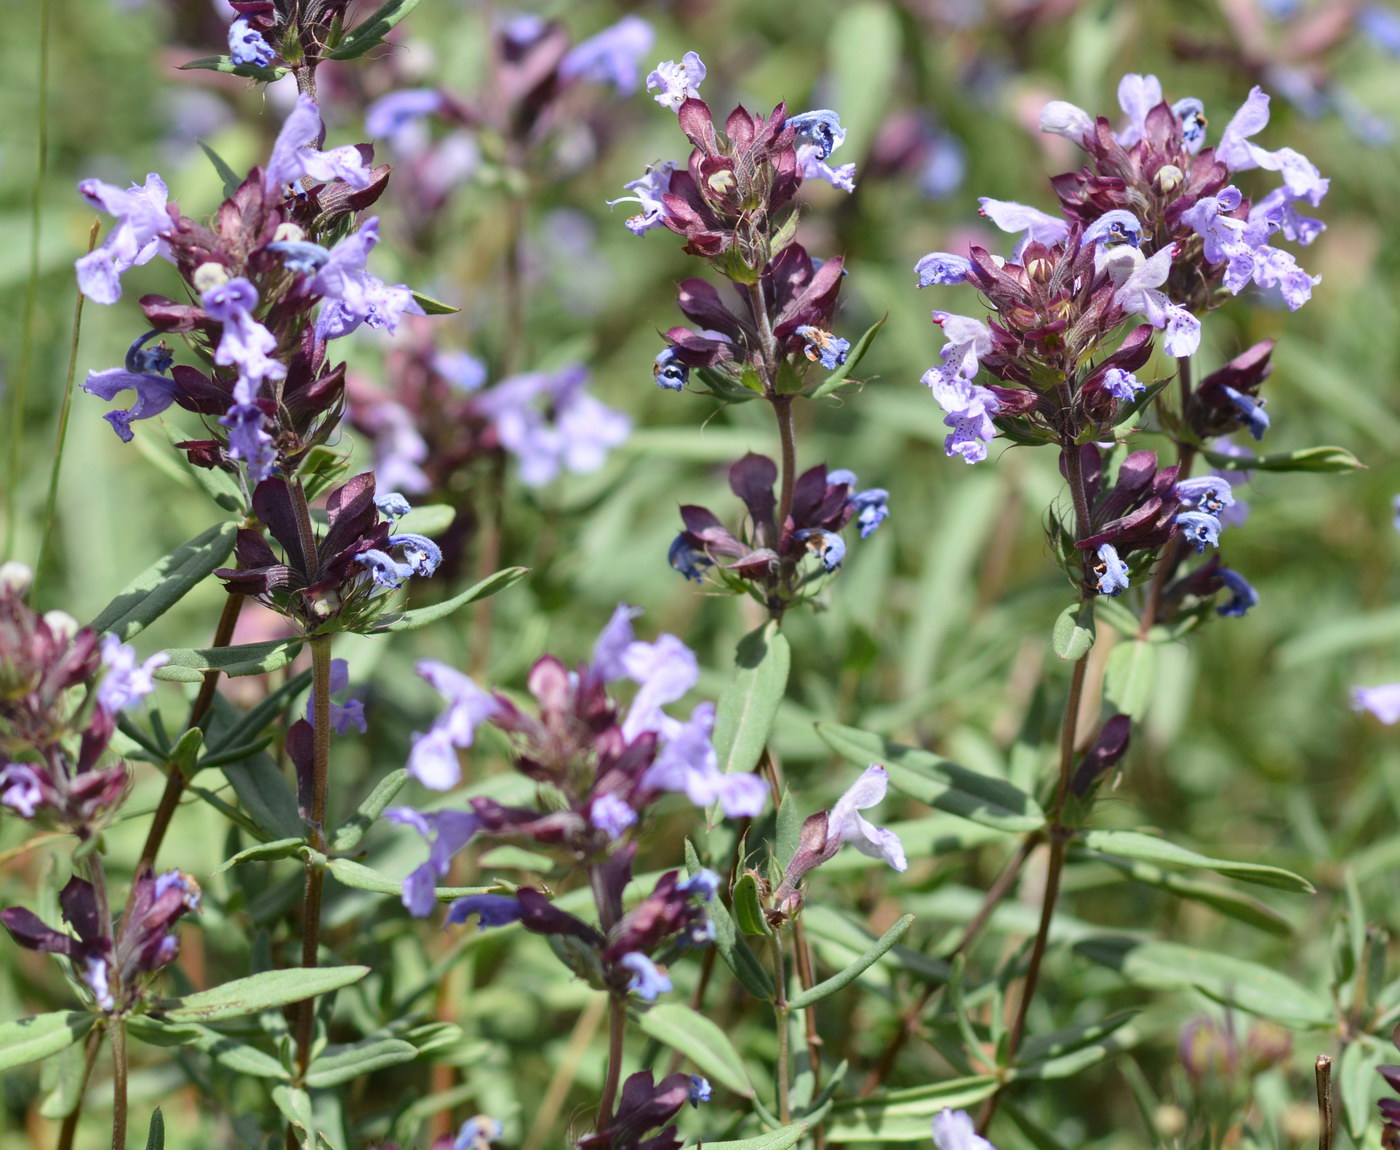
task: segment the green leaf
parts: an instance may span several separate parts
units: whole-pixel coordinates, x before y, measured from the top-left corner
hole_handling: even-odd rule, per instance
[[[652,1007],[639,1017],[640,1029],[650,1037],[677,1051],[692,1062],[701,1073],[746,1098],[753,1098],[754,1091],[739,1055],[726,1033],[713,1021],[680,1003],[661,1003]]]
[[[1100,1061],[1123,1044],[1111,1041],[1111,1037],[1139,1012],[1127,1011],[1093,1023],[1080,1024],[1042,1036],[1027,1039],[1018,1055],[1016,1078],[1053,1079],[1068,1077]]]
[[[155,677],[162,680],[197,683],[203,682],[203,672],[213,670],[235,677],[266,673],[290,664],[300,651],[303,642],[299,637],[236,646],[199,649],[177,648],[166,650],[170,662],[155,671]]]
[[[238,852],[215,868],[210,873],[211,877],[242,863],[250,861],[267,861],[290,857],[297,854],[306,841],[303,837],[288,837],[254,845]]]
[[[293,968],[265,972],[234,980],[217,987],[177,998],[160,1000],[158,1005],[163,1017],[172,1021],[189,1021],[206,1022],[246,1015],[325,994],[357,982],[369,973],[370,967],[357,965],[313,969]]]
[[[40,1088],[48,1092],[39,1109],[40,1115],[51,1120],[61,1120],[74,1112],[81,1101],[86,1084],[86,1043],[74,1042],[42,1062]]]
[[[747,935],[771,936],[772,932],[762,908],[758,895],[756,879],[751,872],[745,872],[735,883],[732,894],[735,920],[740,930]]]
[[[199,139],[198,144],[212,164],[222,183],[223,196],[227,199],[232,199],[243,180],[216,151],[203,141]]]
[[[1175,896],[1201,903],[1222,914],[1280,937],[1290,937],[1294,932],[1289,920],[1270,907],[1230,888],[1203,882],[1146,863],[1097,854],[1096,860],[1118,870],[1135,881],[1160,888]],[[1088,857],[1086,853],[1071,847],[1077,857]]]
[[[929,1141],[932,1118],[944,1109],[967,1109],[991,1096],[997,1090],[997,1079],[983,1075],[950,1080],[932,1085],[874,1095],[865,1099],[840,1101],[834,1106],[828,1123],[827,1136],[831,1142],[890,1142]]]
[[[349,859],[338,858],[325,861],[326,868],[341,884],[352,888],[385,895],[402,896],[403,880],[394,880],[371,868]],[[490,891],[491,886],[475,886],[471,887],[435,887],[435,897],[440,901],[448,901],[458,898]]]
[[[420,1053],[413,1044],[397,1038],[368,1038],[356,1043],[338,1046],[328,1046],[315,1059],[305,1076],[305,1085],[314,1089],[337,1085],[384,1068],[414,1059]]]
[[[758,960],[744,939],[740,936],[733,919],[721,900],[717,898],[708,903],[707,909],[715,934],[714,944],[722,959],[749,993],[760,1000],[772,1002],[775,998],[775,987],[767,970]],[[692,843],[687,839],[685,846],[687,872],[693,876],[701,869],[701,863]]]
[[[255,65],[245,65],[235,64],[229,56],[211,56],[196,59],[179,66],[180,70],[209,70],[258,80],[265,83],[271,83],[288,74],[290,70],[284,67],[261,68]]]
[[[1084,600],[1066,607],[1057,618],[1052,633],[1052,646],[1057,656],[1063,661],[1076,662],[1090,650],[1095,640],[1094,607],[1092,601]]]
[[[425,314],[431,316],[435,315],[458,314],[461,309],[413,290],[412,295],[415,301],[422,307]]]
[[[165,1140],[165,1134],[163,1117],[161,1109],[158,1105],[153,1112],[148,1132],[145,1150],[164,1150]]]
[[[307,1134],[307,1147],[315,1147],[317,1143],[315,1135],[315,1122],[310,1097],[306,1090],[283,1084],[273,1088],[272,1097],[278,1109],[291,1124]]]
[[[1270,454],[1266,456],[1228,455],[1206,450],[1201,453],[1215,468],[1223,470],[1257,470],[1287,472],[1313,472],[1332,473],[1353,471],[1366,468],[1349,450],[1338,446],[1319,446],[1283,453]]]
[[[903,746],[855,728],[826,723],[817,723],[817,734],[837,753],[856,765],[884,763],[892,785],[911,797],[939,809],[1006,832],[1021,833],[1042,829],[1047,819],[1033,798],[1004,780],[983,775],[924,750]]]
[[[1274,866],[1217,859],[1203,855],[1155,836],[1132,830],[1091,830],[1083,835],[1083,845],[1091,851],[1133,859],[1181,870],[1210,870],[1230,878],[1299,893],[1315,893],[1315,888],[1304,877]]]
[[[1148,641],[1135,639],[1116,645],[1109,655],[1106,666],[1104,690],[1107,698],[1121,711],[1137,721],[1143,717],[1150,701],[1155,678],[1156,648]]]
[[[32,1016],[0,1024],[0,1071],[48,1057],[81,1040],[95,1023],[93,1015],[74,1011],[58,1011]]]
[[[1379,1095],[1382,1082],[1375,1069],[1386,1061],[1386,1054],[1379,1044],[1364,1036],[1344,1047],[1337,1066],[1336,1084],[1341,1097],[1343,1118],[1348,1134],[1358,1146],[1374,1113],[1374,1099]]]
[[[449,504],[437,503],[415,507],[397,523],[396,532],[411,532],[431,537],[440,534],[448,529],[457,518],[457,510]]]
[[[1291,1027],[1328,1028],[1335,1025],[1335,1012],[1330,1002],[1270,967],[1237,958],[1167,942],[1103,935],[1081,940],[1073,947],[1079,954],[1118,971],[1129,983],[1150,989],[1167,990],[1195,988],[1220,1001]]]
[[[720,767],[726,774],[751,772],[761,756],[786,689],[790,663],[790,647],[775,621],[770,621],[740,639],[736,652],[734,672],[718,702],[713,739]]]
[[[703,1141],[703,1150],[787,1150],[798,1143],[808,1130],[809,1123],[803,1122],[783,1127],[778,1130],[742,1140],[728,1141]]]
[[[92,622],[92,627],[100,633],[111,632],[124,642],[129,640],[166,612],[215,569],[223,565],[232,551],[237,531],[237,523],[222,522],[214,525],[168,554],[139,575],[122,590]]]
[[[162,1046],[190,1046],[208,1054],[221,1065],[235,1073],[268,1079],[289,1080],[291,1073],[276,1057],[210,1027],[188,1022],[170,1023],[148,1016],[139,1016],[130,1020],[129,1027],[132,1036],[148,1044]]]
[[[406,784],[408,777],[407,771],[401,768],[385,776],[360,805],[354,814],[338,827],[332,838],[331,850],[340,853],[352,850]]]
[[[833,976],[794,996],[790,1001],[790,1006],[795,1009],[806,1008],[819,1002],[847,986],[891,949],[904,936],[915,917],[910,914],[902,917],[856,960]]]
[[[421,0],[389,0],[373,14],[354,28],[337,47],[330,52],[329,58],[339,60],[352,59],[363,55],[382,42],[386,34],[416,8]]]
[[[474,601],[491,596],[513,585],[530,572],[528,567],[509,567],[495,573],[459,594],[440,603],[403,612],[393,616],[382,616],[371,629],[372,633],[395,632],[413,630],[447,617],[460,608]]]
[[[819,399],[833,392],[848,380],[865,355],[888,317],[887,314],[866,330],[849,351],[844,362],[811,392],[811,399]]]

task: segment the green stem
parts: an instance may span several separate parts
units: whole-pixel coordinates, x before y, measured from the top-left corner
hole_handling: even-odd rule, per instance
[[[774,955],[775,989],[774,1014],[777,1032],[776,1101],[780,1121],[785,1125],[790,1122],[790,1058],[789,1007],[786,992],[787,975],[782,935],[782,930],[774,932]]]
[[[813,1097],[821,1091],[821,1050],[822,1042],[817,1026],[815,1006],[809,1006],[803,1012],[805,1033]],[[804,991],[810,990],[815,984],[814,973],[802,919],[798,917],[793,923],[795,956],[799,980]],[[818,1123],[812,1134],[815,1150],[825,1150],[826,1142],[824,1123]]]
[[[125,1017],[117,1015],[110,1020],[111,1044],[113,1059],[113,1129],[112,1150],[125,1150],[127,1129],[127,1081],[128,1073]]]
[[[56,511],[58,488],[71,407],[81,328],[81,321],[85,297],[80,290],[76,296],[65,386],[61,404],[52,463],[50,473],[34,576],[35,589],[31,595],[31,602],[37,602],[37,585],[40,581],[50,545]],[[95,220],[90,230],[88,253],[94,249],[100,228],[99,222]]]
[[[610,1124],[621,1078],[626,1020],[626,999],[618,994],[609,994],[609,1037],[607,1070],[596,1119],[596,1131],[601,1132]]]
[[[24,309],[23,325],[24,333],[18,372],[12,380],[10,411],[7,473],[2,496],[6,525],[4,557],[13,557],[17,524],[15,501],[20,475],[22,433],[27,389],[33,370],[34,324],[37,311],[42,213],[47,175],[48,149],[48,104],[51,10],[50,0],[41,0],[37,95],[37,154],[30,209],[29,270]]]
[[[83,1098],[101,1046],[101,1040],[104,1028],[95,1027],[87,1036],[84,1065],[73,1109],[65,1116],[60,1129],[56,1150],[73,1150],[74,1139],[81,1116]]]
[[[167,775],[165,788],[157,808],[141,856],[141,861],[154,865],[156,857],[188,781],[182,771],[175,764],[167,763],[165,767]],[[213,648],[225,647],[230,644],[245,597],[231,593],[225,602],[212,643]],[[206,673],[185,728],[190,731],[200,724],[211,706],[217,690],[218,672],[212,671]]]

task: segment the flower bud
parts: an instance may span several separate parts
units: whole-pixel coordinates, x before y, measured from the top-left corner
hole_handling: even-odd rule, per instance
[[[31,569],[22,563],[15,561],[8,561],[0,566],[0,592],[17,597],[24,595],[28,591],[33,579],[33,573]]]
[[[223,265],[212,262],[207,262],[196,268],[192,277],[193,286],[202,295],[213,289],[229,282],[230,277]]]
[[[65,644],[73,638],[80,626],[77,620],[69,614],[60,610],[50,610],[43,615],[43,620],[49,628],[57,642]]]

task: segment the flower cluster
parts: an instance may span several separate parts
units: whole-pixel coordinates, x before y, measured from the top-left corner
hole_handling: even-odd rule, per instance
[[[60,915],[74,931],[73,935],[53,929],[29,909],[13,906],[0,912],[0,921],[19,945],[37,952],[59,954],[71,961],[76,978],[88,989],[97,1008],[108,1013],[125,1011],[139,1001],[151,976],[172,962],[180,950],[173,926],[184,914],[199,909],[200,889],[192,876],[173,870],[156,876],[146,864],[136,874],[125,914],[114,937],[93,883],[73,876],[59,894]]]
[[[344,365],[330,362],[327,344],[365,325],[393,333],[404,315],[424,312],[407,286],[388,286],[366,269],[369,255],[379,238],[374,216],[354,227],[354,214],[374,203],[387,184],[388,168],[371,168],[368,149],[352,146],[317,149],[323,129],[316,103],[303,94],[285,121],[266,167],[255,168],[205,227],[166,204],[165,185],[155,176],[125,192],[91,179],[80,186],[85,196],[119,219],[104,245],[77,262],[80,287],[95,302],[111,303],[120,297],[120,274],[160,253],[174,262],[197,305],[148,294],[140,302],[152,330],[134,340],[123,367],[90,373],[83,389],[107,400],[129,390],[137,396],[131,408],[107,415],[118,435],[129,442],[134,421],[157,416],[173,403],[204,417],[213,437],[180,444],[196,466],[232,469],[237,461],[245,465],[250,488],[275,473],[292,475],[308,450],[332,435],[343,407]],[[175,364],[165,344],[145,346],[155,334],[181,334],[213,371]]]
[[[669,564],[685,577],[702,583],[709,568],[720,586],[749,593],[777,613],[807,596],[814,585],[841,566],[847,546],[839,532],[854,519],[864,539],[888,516],[888,493],[882,489],[857,490],[856,476],[848,470],[829,471],[819,464],[795,479],[789,511],[781,524],[777,522],[778,501],[773,490],[779,470],[770,458],[750,453],[729,468],[730,487],[747,511],[744,530],[737,537],[707,508],[687,504],[680,509],[685,528],[670,545]],[[808,555],[818,559],[815,565],[803,564]]]
[[[23,601],[32,577],[28,569],[15,562],[0,567],[0,808],[90,840],[126,796],[128,773],[124,763],[100,765],[116,729],[118,715],[154,690],[153,672],[168,659],[161,653],[139,663],[134,651],[109,634],[100,642],[93,628],[80,628],[70,616],[54,610],[41,616]],[[89,689],[80,703],[75,700],[78,688]]]
[[[676,1073],[654,1082],[652,1071],[641,1071],[628,1077],[623,1085],[616,1113],[605,1128],[587,1135],[577,1143],[578,1150],[680,1150],[682,1143],[671,1120],[688,1101],[693,1106],[710,1098],[710,1087],[704,1078]]]

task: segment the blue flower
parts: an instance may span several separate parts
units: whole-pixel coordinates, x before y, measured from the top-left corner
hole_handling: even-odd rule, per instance
[[[134,648],[121,642],[116,635],[109,633],[104,637],[101,650],[101,662],[108,670],[96,692],[96,705],[112,717],[154,691],[154,671],[169,661],[169,656],[163,652],[153,655],[142,664],[137,663]]]
[[[487,380],[487,367],[478,359],[465,351],[455,350],[436,353],[432,360],[433,369],[456,391],[467,393],[478,391]]]
[[[922,257],[916,264],[914,269],[918,276],[918,286],[922,288],[934,285],[954,285],[963,283],[972,269],[972,264],[967,258],[944,252],[932,252]]]
[[[269,356],[277,347],[277,340],[265,326],[253,318],[252,313],[259,303],[258,291],[247,278],[237,277],[212,286],[201,295],[201,303],[208,316],[221,324],[221,333],[214,357],[216,364],[238,368],[239,380],[234,392],[236,401],[245,404],[252,403],[263,380],[285,378],[286,367]]]
[[[502,1123],[486,1115],[477,1115],[463,1124],[451,1146],[451,1150],[489,1150],[491,1143],[500,1137],[502,1132]]]
[[[387,139],[397,151],[407,141],[407,130],[421,118],[439,111],[445,102],[442,94],[434,89],[409,89],[389,93],[377,99],[366,108],[365,130],[368,137]]]
[[[272,153],[264,170],[264,187],[269,192],[290,187],[299,193],[303,178],[309,178],[315,183],[341,181],[357,190],[367,188],[373,179],[371,170],[356,146],[348,145],[322,151],[315,147],[322,136],[323,126],[318,105],[309,95],[302,93],[287,118],[274,144]]]
[[[163,341],[150,348],[144,346],[152,337],[160,334],[153,328],[136,339],[130,346],[126,354],[124,362],[127,370],[133,373],[151,373],[159,375],[167,373],[170,369],[173,362],[173,355],[169,347]]]
[[[1257,400],[1227,385],[1222,389],[1237,409],[1238,418],[1256,441],[1261,440],[1270,425],[1270,419],[1264,409],[1263,400]]]
[[[1129,587],[1129,576],[1128,567],[1111,544],[1106,543],[1099,546],[1096,552],[1099,562],[1094,568],[1097,579],[1097,590],[1101,595],[1115,596]]]
[[[366,568],[370,573],[374,583],[384,589],[394,589],[400,587],[407,579],[416,573],[413,567],[407,563],[398,561],[384,551],[377,549],[369,549],[353,557],[352,561]]]
[[[675,163],[668,161],[649,167],[641,177],[624,185],[624,189],[634,191],[634,195],[606,201],[609,207],[626,202],[640,204],[641,210],[627,219],[624,224],[633,234],[640,235],[654,227],[661,226],[666,213],[662,198],[669,190],[671,176],[677,167]]]
[[[1217,609],[1218,615],[1236,617],[1243,616],[1248,610],[1258,604],[1259,598],[1257,591],[1240,575],[1231,569],[1221,567],[1218,573],[1225,585],[1231,592],[1231,598]]]
[[[1356,18],[1357,26],[1376,47],[1393,56],[1400,57],[1400,16],[1388,8],[1378,4],[1369,4],[1362,7]]]
[[[480,821],[474,813],[456,811],[420,812],[407,807],[396,807],[385,810],[384,815],[388,820],[414,828],[429,845],[429,860],[417,868],[403,882],[402,901],[407,910],[417,917],[424,917],[431,913],[436,904],[435,886],[436,879],[447,875],[454,855],[465,847],[480,827]]]
[[[425,313],[409,288],[403,284],[390,286],[366,270],[368,255],[378,243],[378,217],[370,217],[353,233],[338,243],[314,277],[308,283],[308,289],[326,298],[316,326],[317,334],[324,339],[340,338],[364,324],[394,333],[403,314],[421,315]]]
[[[824,568],[830,573],[836,571],[844,560],[846,549],[845,542],[840,536],[828,531],[816,528],[806,528],[796,532],[794,537],[804,543],[808,550],[816,554],[820,559]]]
[[[397,492],[387,492],[374,498],[375,507],[386,517],[397,519],[409,513],[412,509],[407,499],[401,494]]]
[[[676,889],[684,892],[698,894],[704,902],[711,902],[719,887],[720,879],[717,873],[707,868],[702,868],[693,875],[679,882]]]
[[[697,550],[688,544],[683,533],[672,542],[668,554],[669,565],[688,580],[704,583],[703,569],[714,564],[703,552]]]
[[[810,361],[820,361],[821,365],[829,371],[834,370],[845,363],[850,347],[849,341],[835,336],[831,333],[811,325],[803,325],[795,328],[795,334],[807,342],[803,352]]]
[[[818,109],[793,116],[785,121],[784,127],[793,129],[800,139],[814,148],[819,159],[826,160],[844,141],[846,134],[840,123],[838,113],[828,109]]]
[[[620,966],[632,973],[627,987],[645,1001],[654,1001],[660,994],[672,991],[672,984],[668,976],[649,958],[639,952],[628,952],[617,961]]]
[[[636,824],[638,820],[637,812],[624,800],[618,795],[610,793],[599,796],[591,802],[588,816],[590,824],[605,834],[609,840],[617,841],[629,827]]]
[[[656,356],[653,367],[653,376],[658,386],[666,390],[681,391],[688,383],[690,367],[677,359],[677,353],[675,347],[667,347]]]
[[[1110,247],[1124,245],[1139,248],[1141,244],[1143,228],[1141,222],[1132,213],[1122,209],[1114,209],[1097,218],[1085,231],[1082,238],[1084,244],[1102,244]]]
[[[338,735],[343,735],[354,725],[362,735],[367,729],[363,702],[358,699],[351,699],[342,704],[332,701],[329,708],[331,729]],[[337,658],[331,660],[330,693],[334,694],[346,689],[349,684],[348,664],[346,660]],[[314,725],[315,694],[313,690],[308,696],[306,707],[306,721]]]
[[[890,515],[887,505],[888,491],[877,488],[858,493],[850,497],[848,504],[852,509],[862,539],[866,538]]]
[[[284,266],[289,270],[302,275],[313,275],[322,268],[330,257],[330,252],[321,245],[305,241],[279,241],[267,244],[265,250],[275,252],[282,256]]]
[[[468,896],[455,900],[448,909],[447,920],[458,925],[464,923],[473,915],[478,915],[480,929],[505,925],[518,921],[523,913],[519,902],[515,897],[487,894]]]
[[[1192,155],[1196,154],[1204,143],[1208,121],[1204,113],[1204,106],[1199,99],[1189,97],[1178,100],[1171,107],[1181,127],[1183,141],[1188,152]]]
[[[427,734],[415,735],[407,766],[409,774],[431,789],[446,790],[456,785],[462,775],[455,750],[472,745],[475,727],[497,713],[501,707],[493,696],[460,672],[443,663],[426,660],[417,664],[416,672],[449,700],[449,707],[435,722]]]
[[[1137,393],[1145,390],[1146,385],[1142,383],[1132,374],[1120,368],[1110,368],[1105,374],[1102,381],[1106,390],[1115,398],[1121,401],[1130,402],[1135,399]]]
[[[1215,516],[1199,511],[1185,511],[1177,515],[1175,522],[1197,553],[1203,553],[1207,546],[1218,546],[1218,538],[1221,527],[1219,521]]]
[[[90,372],[82,386],[82,390],[111,402],[121,391],[130,390],[136,391],[136,400],[129,409],[107,412],[104,416],[123,442],[130,442],[134,436],[130,425],[135,420],[151,418],[166,410],[175,399],[180,389],[174,380],[150,373],[135,373],[119,368]]]
[[[442,560],[442,552],[436,543],[422,535],[411,533],[404,533],[388,537],[387,544],[402,549],[404,560],[412,574],[427,577],[435,572]]]
[[[229,28],[228,39],[230,58],[235,65],[246,66],[250,65],[265,68],[271,65],[276,57],[276,53],[259,31],[253,28],[245,17],[239,17],[233,21]]]
[[[888,790],[888,774],[883,766],[872,763],[839,799],[827,816],[827,843],[830,848],[848,842],[865,855],[883,860],[900,873],[907,868],[906,854],[900,840],[894,831],[876,826],[857,812],[881,803]]]
[[[264,429],[264,413],[258,404],[235,402],[218,422],[228,430],[229,455],[244,462],[247,467],[250,481],[255,484],[269,477],[275,469],[277,458],[273,437]],[[239,393],[236,386],[235,397]]]
[[[168,189],[157,173],[150,173],[144,186],[134,185],[125,190],[95,179],[88,179],[78,183],[78,189],[89,204],[117,218],[117,223],[99,248],[77,259],[75,268],[80,289],[93,302],[106,305],[114,304],[121,296],[120,276],[132,267],[144,264],[155,257],[162,248],[161,240],[175,225],[167,210]]]
[[[688,1102],[696,1109],[700,1103],[712,1101],[712,1086],[704,1077],[697,1075],[690,1075],[690,1087],[688,1091]]]
[[[1218,475],[1212,475],[1183,480],[1175,485],[1175,492],[1182,502],[1195,509],[1203,511],[1218,518],[1225,509],[1233,506],[1235,502],[1228,481]]]

